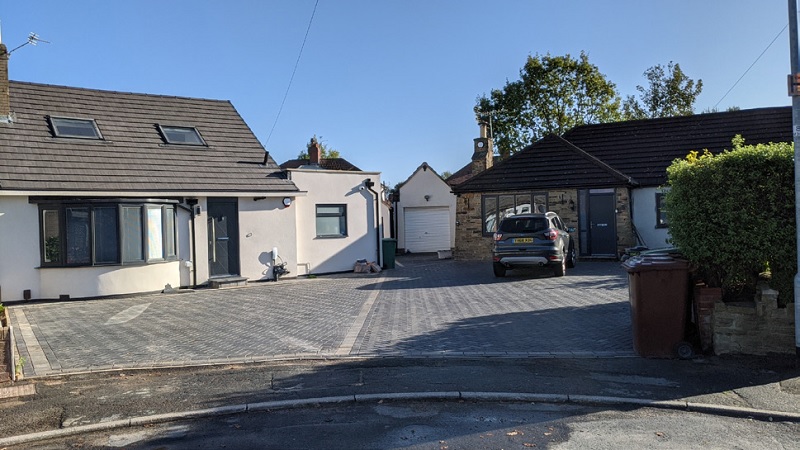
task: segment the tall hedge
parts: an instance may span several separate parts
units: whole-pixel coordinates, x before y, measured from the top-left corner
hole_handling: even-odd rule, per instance
[[[666,208],[672,243],[697,265],[702,275],[710,285],[731,289],[755,284],[760,273],[769,271],[772,277],[771,286],[779,291],[780,301],[784,305],[793,300],[793,278],[797,270],[793,146],[789,143],[746,145],[738,135],[733,141],[733,149],[714,156],[706,150],[701,154],[692,151],[686,159],[675,160],[667,170],[669,190],[666,197]]]

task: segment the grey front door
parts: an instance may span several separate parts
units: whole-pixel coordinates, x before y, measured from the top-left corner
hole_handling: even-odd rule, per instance
[[[215,277],[235,275],[239,275],[239,247],[238,224],[238,208],[236,199],[208,199],[208,243],[209,273],[210,277]]]
[[[590,193],[589,198],[590,250],[591,255],[601,256],[608,255],[616,255],[617,249],[615,199],[615,193],[610,193],[594,194]]]

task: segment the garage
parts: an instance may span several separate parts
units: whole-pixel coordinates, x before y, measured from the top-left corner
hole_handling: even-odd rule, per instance
[[[449,250],[451,241],[450,232],[450,213],[448,207],[406,207],[404,211],[404,222],[405,249],[413,253],[435,252],[441,250]]]

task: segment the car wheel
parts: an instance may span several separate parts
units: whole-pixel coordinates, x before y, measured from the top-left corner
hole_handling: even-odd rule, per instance
[[[570,248],[568,252],[568,257],[567,266],[568,268],[572,268],[576,267],[577,261],[577,255],[574,246],[570,246]]]
[[[495,277],[505,277],[506,273],[506,267],[501,264],[497,263],[493,263],[493,270]]]
[[[565,254],[559,264],[554,267],[554,275],[558,277],[560,277],[564,276],[566,272],[567,260],[567,255]]]

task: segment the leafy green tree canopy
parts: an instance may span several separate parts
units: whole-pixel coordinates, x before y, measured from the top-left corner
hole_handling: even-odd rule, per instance
[[[692,115],[694,111],[694,103],[701,92],[704,83],[699,78],[696,82],[684,74],[679,64],[671,62],[665,67],[659,64],[646,70],[644,74],[649,83],[648,88],[638,85],[636,89],[639,93],[638,99],[634,96],[628,96],[623,104],[623,115],[626,120]]]
[[[321,141],[322,137],[321,135],[319,140],[315,134],[310,140],[306,150],[302,151],[298,154],[297,159],[309,159],[308,148],[315,143],[319,145],[320,151],[320,158],[323,159],[340,158],[340,152],[328,146],[328,145]]]
[[[596,66],[590,63],[585,52],[581,52],[580,56],[576,59],[567,54],[563,56],[529,56],[524,66],[520,71],[520,80],[508,81],[502,89],[493,89],[488,97],[484,95],[478,98],[474,109],[478,121],[491,123],[493,137],[500,156],[505,158],[550,133],[561,134],[571,128],[584,124],[610,122],[620,120],[620,99],[613,83],[606,79]]]

